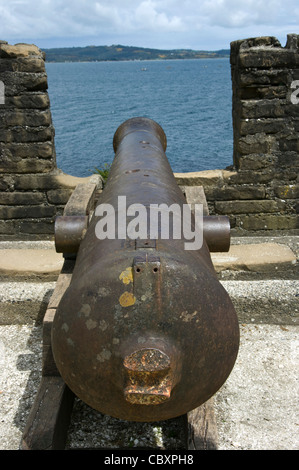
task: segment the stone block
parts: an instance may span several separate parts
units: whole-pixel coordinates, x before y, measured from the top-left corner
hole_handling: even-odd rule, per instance
[[[40,249],[28,248],[25,250],[21,250],[12,248],[5,250],[1,250],[1,274],[12,275],[18,274],[19,275],[33,275],[54,274],[58,277],[63,265],[63,255],[56,253],[55,249]]]
[[[284,210],[285,206],[284,202],[280,201],[268,200],[246,200],[242,201],[215,201],[215,209],[217,213],[225,215],[228,214],[238,214],[261,213],[267,213],[278,212]]]
[[[0,114],[0,128],[1,124],[6,127],[21,126],[38,127],[43,126],[52,126],[52,118],[50,110],[47,110],[38,111],[34,110],[30,111],[26,110],[27,111],[16,110],[10,111],[8,110],[4,113]]]
[[[238,85],[241,87],[256,86],[287,86],[289,83],[289,71],[285,69],[274,69],[270,68],[270,69],[261,70],[257,69],[239,70],[237,71],[239,72],[237,77],[238,81]]]
[[[239,138],[236,143],[236,148],[238,152],[242,155],[262,153],[263,154],[269,154],[277,149],[277,142],[274,136],[270,135],[266,135],[265,133],[259,133],[255,134],[250,134]]]
[[[0,205],[37,205],[46,203],[46,197],[44,193],[38,192],[24,192],[15,191],[11,192],[0,192]]]
[[[241,120],[238,124],[239,131],[242,136],[246,136],[248,134],[259,134],[257,133],[274,134],[280,132],[284,127],[286,123],[285,119],[279,118],[274,119],[270,118],[261,118],[257,119],[246,119]]]
[[[54,223],[53,218],[49,219],[18,219],[0,220],[0,238],[6,240],[23,240],[29,239],[33,240],[46,239],[53,239],[54,235]]]
[[[248,100],[250,101],[243,100],[240,104],[240,118],[243,119],[270,118],[275,118],[284,117],[286,114],[286,105],[285,100],[273,99],[271,100]]]
[[[5,173],[21,173],[19,174],[28,173],[47,173],[51,171],[55,168],[55,162],[52,160],[41,159],[35,158],[28,158],[24,159],[18,158],[10,159],[6,157],[2,157],[0,163],[0,172]],[[37,189],[33,186],[26,189],[33,189],[31,188]]]
[[[1,75],[1,79],[5,85],[5,92],[6,96],[14,96],[24,92],[42,91],[44,92],[48,89],[47,73],[38,73],[16,72],[2,72]]]
[[[7,59],[1,58],[0,61],[0,73],[9,71],[10,72],[18,72],[41,73],[45,73],[45,61],[41,58],[35,57],[27,58],[20,57],[14,60],[6,58]]]
[[[238,223],[241,224],[242,228],[249,231],[270,230],[290,230],[299,228],[299,216],[283,215],[266,215],[262,214],[260,215],[244,216],[238,220]]]
[[[277,47],[267,48],[262,48],[258,47],[256,48],[252,48],[248,51],[242,51],[239,56],[239,67],[244,68],[258,68],[262,69],[273,68],[295,68],[299,66],[299,54],[294,51],[287,49]]]
[[[9,143],[14,142],[18,143],[37,142],[42,142],[51,141],[54,136],[54,128],[51,126],[30,127],[28,126],[17,126],[15,127],[7,128],[7,130],[3,133],[0,132],[0,141],[2,142]]]
[[[12,159],[29,158],[38,158],[47,159],[53,157],[54,147],[54,143],[50,141],[44,142],[18,143],[0,143],[0,155],[4,157]]]
[[[20,219],[35,218],[47,218],[51,217],[55,215],[56,211],[54,206],[39,205],[29,206],[28,205],[24,206],[0,206],[0,218],[5,220],[6,219],[17,219],[22,218]]]
[[[225,270],[241,270],[259,272],[273,271],[277,266],[282,267],[292,267],[296,262],[296,256],[288,246],[268,242],[267,243],[232,245],[228,253],[212,253],[211,256],[214,267],[217,273]]]
[[[38,56],[44,59],[45,58],[45,54],[36,46],[32,44],[14,44],[16,45],[5,44],[1,43],[0,48],[0,58],[2,58],[17,59],[21,57],[26,58],[31,58],[35,56]]]
[[[286,169],[291,172],[292,172],[292,170],[296,170],[298,175],[299,158],[299,153],[295,151],[283,151],[285,152],[280,151],[282,152],[277,152],[277,167],[279,168]]]
[[[264,186],[244,184],[244,185],[229,186],[217,187],[205,187],[205,194],[208,201],[214,201],[221,200],[219,201],[228,200],[234,200],[261,199],[265,198],[266,191]]]
[[[9,184],[6,180],[5,182],[2,176],[1,178],[0,183],[0,191],[3,192],[8,191],[9,189]],[[0,204],[1,202],[1,194],[0,196]]]
[[[294,152],[299,153],[299,137],[294,135],[292,139],[292,136],[291,138],[283,139],[279,140],[279,150],[281,150],[283,152],[287,152],[291,151]]]
[[[220,170],[215,170],[213,171],[204,171],[188,173],[176,173],[175,176],[178,185],[195,186],[199,186],[203,184],[203,183],[209,185],[213,185],[217,184],[219,180],[221,180],[222,175]]]
[[[12,175],[3,174],[0,178],[0,191],[14,191],[14,179]],[[1,163],[1,159],[0,157],[0,161]],[[1,156],[1,152],[0,154]]]
[[[299,52],[299,36],[298,34],[290,33],[292,34],[287,34],[287,39],[286,48]]]
[[[279,85],[269,85],[267,86],[252,86],[242,87],[237,90],[238,95],[239,99],[244,100],[250,100],[273,99],[285,99],[289,90],[287,86]]]
[[[39,189],[46,189],[50,190],[55,189],[61,189],[66,188],[73,189],[80,183],[84,183],[93,182],[97,180],[101,182],[101,178],[96,175],[89,177],[80,178],[65,174],[60,171],[56,169],[48,174],[36,174],[20,175],[16,175],[14,180],[15,190],[31,190],[32,188]]]
[[[283,185],[275,187],[274,191],[276,196],[282,199],[295,199],[299,198],[299,184],[290,184],[288,185]]]
[[[16,232],[16,228],[15,221],[9,220],[0,220],[0,235],[7,235],[11,236],[15,234]]]
[[[274,48],[281,48],[281,44],[277,38],[273,36],[263,36],[259,37],[256,37],[238,40],[231,42],[231,64],[234,65],[238,64],[239,65],[238,61],[240,54],[247,53],[257,48],[261,49]]]
[[[271,154],[251,154],[247,155],[240,155],[238,159],[239,170],[252,170],[256,171],[260,170],[274,167],[277,163],[278,157]]]
[[[185,173],[175,173],[174,175],[178,185],[183,186],[214,186],[222,183],[223,175],[223,170],[207,170],[209,171],[204,171]]]
[[[5,132],[0,132],[0,142],[10,143],[13,142],[19,143],[36,142],[42,142],[51,141],[54,136],[54,128],[51,126],[30,127],[28,126],[17,126],[15,127],[7,128]]]
[[[67,189],[55,189],[47,191],[47,198],[49,203],[54,204],[58,204],[65,205],[68,201],[73,191],[72,187]]]
[[[4,108],[31,109],[39,109],[44,110],[50,107],[50,102],[48,93],[44,92],[38,92],[30,93],[26,92],[16,96],[10,96],[6,97]]]
[[[46,71],[45,66],[45,62],[43,58],[33,57],[29,58],[18,58],[17,60],[13,61],[13,71],[16,72],[37,73],[45,73]]]
[[[251,50],[254,48],[265,48],[269,47],[274,48],[281,48],[281,44],[280,42],[276,37],[272,36],[261,36],[259,37],[254,37],[241,40],[239,47],[239,51],[242,52],[250,49]]]
[[[49,235],[54,235],[54,222],[53,218],[51,219],[41,219],[43,220],[36,219],[38,220],[31,219],[20,221],[18,225],[18,230],[19,238],[22,238],[23,234],[29,234],[38,236]]]
[[[294,168],[295,169],[291,168],[286,167],[286,168],[277,169],[273,178],[273,184],[289,184],[287,183],[294,184],[298,181],[298,169]]]

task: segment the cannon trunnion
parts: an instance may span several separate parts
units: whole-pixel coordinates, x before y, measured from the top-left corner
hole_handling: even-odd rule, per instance
[[[107,182],[87,228],[84,218],[78,231],[78,221],[74,219],[75,244],[73,236],[69,247],[60,227],[68,226],[68,233],[72,233],[72,218],[57,220],[56,251],[74,251],[77,239],[78,251],[70,285],[60,301],[53,321],[52,334],[52,350],[59,373],[70,389],[81,399],[93,408],[111,416],[132,421],[158,421],[182,415],[204,403],[221,387],[229,375],[236,360],[239,344],[239,328],[236,314],[229,296],[218,280],[210,256],[209,246],[224,252],[224,245],[229,246],[229,230],[226,218],[214,218],[207,215],[203,218],[203,243],[199,249],[186,249],[186,239],[176,237],[173,230],[166,239],[161,236],[161,224],[154,237],[149,230],[149,206],[165,204],[168,208],[173,204],[183,210],[186,200],[176,181],[166,156],[166,137],[161,127],[151,119],[134,118],[120,125],[115,134],[113,144],[116,153]],[[99,221],[103,220],[103,208],[114,208],[113,214],[105,213],[106,230],[115,228],[115,237],[99,239]],[[128,207],[140,209],[140,204],[147,210],[140,214],[139,224],[130,233],[129,226],[133,213],[127,213]],[[134,239],[132,233],[140,228],[140,224],[146,227],[141,237]],[[195,219],[193,214],[192,225],[194,230]],[[126,225],[122,224],[126,215]]]

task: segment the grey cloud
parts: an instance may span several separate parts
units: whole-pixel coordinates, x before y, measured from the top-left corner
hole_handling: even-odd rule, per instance
[[[262,35],[295,32],[299,21],[299,13],[298,0],[218,0],[100,0],[96,1],[68,0],[0,0],[0,25],[1,39],[17,39],[22,42],[29,38],[93,38],[102,44],[108,41],[124,41],[129,38],[132,43],[154,47],[169,47],[170,43],[175,47],[199,47],[207,42],[207,39],[214,40],[216,35],[227,44],[236,38],[253,35],[260,31]],[[142,44],[139,38],[144,38]]]

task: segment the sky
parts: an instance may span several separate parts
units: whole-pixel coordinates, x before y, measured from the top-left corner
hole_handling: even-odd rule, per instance
[[[185,48],[199,50],[210,50],[229,49],[231,41],[253,37],[266,36],[274,36],[285,46],[287,33],[299,33],[299,0],[293,0],[102,0],[98,1],[66,0],[0,0],[0,39],[15,44],[20,42],[34,44],[42,48],[116,44],[164,49],[172,49]]]

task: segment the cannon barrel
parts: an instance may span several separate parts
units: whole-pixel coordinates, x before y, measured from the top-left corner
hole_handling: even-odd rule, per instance
[[[166,156],[166,137],[162,128],[155,122],[146,118],[133,118],[123,123],[116,131],[113,141],[115,156],[108,179],[78,251],[71,282],[60,302],[54,318],[52,330],[52,349],[57,368],[68,386],[80,399],[101,412],[122,419],[134,421],[157,421],[179,416],[201,405],[219,390],[231,372],[237,356],[239,344],[239,329],[237,317],[229,296],[218,280],[211,260],[208,240],[216,249],[222,233],[227,247],[228,229],[226,220],[205,218],[207,226],[200,247],[196,249],[186,249],[186,237],[178,237],[172,225],[167,236],[163,236],[163,223],[159,224],[155,232],[151,231],[151,207],[180,208],[180,214],[173,212],[173,221],[178,223],[187,201],[177,184]],[[193,230],[196,223],[194,213],[191,218]],[[106,237],[102,236],[105,227]]]

